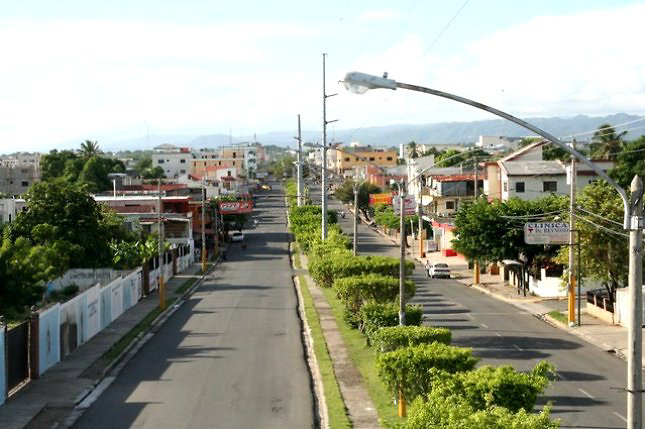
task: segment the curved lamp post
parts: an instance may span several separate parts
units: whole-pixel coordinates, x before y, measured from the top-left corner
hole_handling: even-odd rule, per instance
[[[361,94],[371,89],[395,89],[400,88],[442,97],[483,110],[512,122],[532,131],[548,140],[585,164],[600,177],[607,181],[619,194],[624,206],[624,229],[630,231],[629,257],[629,288],[631,319],[628,329],[628,370],[627,389],[628,401],[627,408],[628,419],[627,429],[642,429],[642,361],[642,254],[643,204],[643,184],[639,176],[635,176],[631,184],[631,194],[628,198],[626,191],[622,188],[601,169],[588,159],[556,137],[539,128],[516,117],[481,103],[453,94],[425,87],[403,83],[390,79],[358,72],[348,72],[342,82],[348,90]]]

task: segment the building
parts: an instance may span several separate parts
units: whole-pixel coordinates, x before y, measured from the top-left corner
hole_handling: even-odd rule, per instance
[[[395,150],[389,150],[373,149],[369,150],[359,149],[351,151],[332,149],[333,155],[332,157],[334,165],[330,166],[337,174],[349,177],[354,174],[354,169],[366,166],[377,166],[381,168],[397,167],[397,154]]]
[[[165,178],[175,178],[190,172],[190,163],[194,157],[191,148],[187,147],[180,147],[170,144],[163,144],[153,148],[152,161],[152,168],[160,167],[164,170]]]
[[[517,137],[495,136],[482,136],[480,135],[478,140],[475,144],[477,148],[494,150],[505,149],[517,150],[519,144],[523,139],[528,138],[536,138],[535,136],[527,137]]]
[[[461,205],[466,201],[470,201],[474,200],[475,192],[475,177],[474,173],[466,173],[466,174],[432,175],[426,181],[429,198],[428,210],[426,212],[435,217],[445,217],[454,216]],[[478,174],[477,178],[478,184],[478,190],[482,188],[485,178]]]
[[[569,164],[557,160],[545,162],[542,158],[542,148],[546,141],[539,141],[526,146],[498,161],[486,163],[487,179],[483,189],[490,199],[498,199],[507,200],[514,197],[526,200],[537,199],[551,194],[562,195],[568,195],[570,191]],[[599,178],[587,165],[577,162],[576,186],[582,188]],[[596,165],[604,171],[610,170],[613,166],[613,162],[606,160],[592,160]]]
[[[14,222],[18,213],[26,208],[26,203],[24,199],[10,198],[5,199],[0,199],[0,226],[4,223],[9,223]]]

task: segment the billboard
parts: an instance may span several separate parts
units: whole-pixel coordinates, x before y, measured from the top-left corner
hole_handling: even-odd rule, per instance
[[[567,244],[569,241],[569,224],[561,222],[534,222],[524,224],[524,240],[526,244]]]
[[[404,203],[404,215],[412,215],[416,214],[416,204],[414,196],[406,196],[403,201]],[[393,205],[394,213],[398,215],[400,214],[400,196],[395,196],[392,200]]]
[[[220,202],[218,206],[219,206],[219,210],[220,214],[232,214],[251,213],[253,210],[253,201],[248,201],[226,202]]]
[[[370,194],[369,197],[369,204],[372,205],[381,204],[385,204],[389,205],[392,204],[392,195],[390,194]]]

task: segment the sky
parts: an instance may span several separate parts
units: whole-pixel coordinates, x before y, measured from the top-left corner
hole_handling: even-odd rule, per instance
[[[267,132],[297,130],[297,115],[301,114],[303,130],[322,130],[323,56],[326,52],[326,80],[327,100],[327,120],[338,119],[328,130],[372,127],[391,124],[415,124],[493,119],[489,114],[454,102],[406,90],[373,90],[363,95],[349,94],[339,82],[348,71],[382,74],[401,82],[430,87],[480,101],[519,117],[596,116],[617,113],[645,114],[645,62],[642,27],[645,16],[645,2],[616,0],[399,0],[256,1],[187,0],[56,0],[0,0],[0,153],[73,148],[86,139],[97,140],[100,146],[147,135],[229,134],[240,138]]]

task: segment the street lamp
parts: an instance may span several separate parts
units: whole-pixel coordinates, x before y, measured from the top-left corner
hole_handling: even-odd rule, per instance
[[[642,429],[642,381],[641,377],[642,341],[642,268],[643,184],[639,176],[635,176],[631,184],[631,195],[628,199],[626,191],[622,188],[601,169],[574,149],[547,132],[518,118],[484,104],[459,96],[425,87],[403,83],[387,78],[387,75],[380,77],[359,72],[348,72],[345,77],[343,83],[348,90],[361,94],[371,89],[389,89],[394,90],[398,88],[425,93],[445,98],[483,110],[508,120],[532,131],[550,141],[585,164],[600,177],[607,181],[619,194],[624,204],[624,229],[630,230],[629,259],[629,288],[631,319],[628,330],[628,375],[627,386],[628,402],[627,409],[629,429]],[[574,313],[573,302],[569,301],[569,314]],[[573,288],[572,281],[568,287]]]

